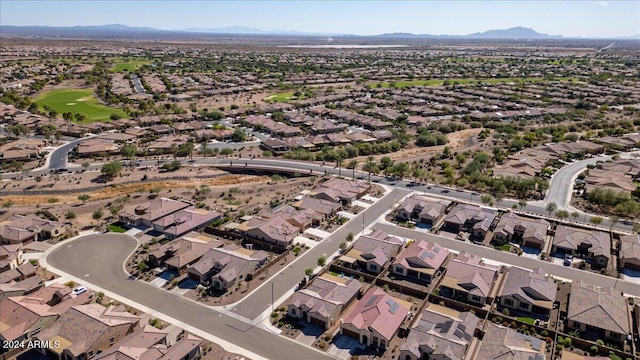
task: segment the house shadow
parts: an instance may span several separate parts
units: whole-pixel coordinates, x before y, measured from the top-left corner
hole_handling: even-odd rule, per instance
[[[316,337],[317,338],[322,335],[325,331],[324,327],[321,326],[316,324],[312,324],[305,321],[300,321],[298,324],[302,333],[306,336]]]
[[[199,283],[199,282],[193,279],[190,279],[188,278],[183,281],[179,283],[178,288],[183,289],[192,289],[196,288]]]
[[[344,351],[348,350],[350,355],[375,355],[375,351],[362,344],[357,340],[348,336],[339,333],[334,337],[333,345],[337,348]]]

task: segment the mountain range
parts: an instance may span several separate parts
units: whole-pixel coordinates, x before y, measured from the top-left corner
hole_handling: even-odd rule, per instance
[[[516,27],[505,29],[491,30],[464,35],[439,35],[406,33],[400,32],[366,36],[340,33],[318,33],[282,30],[271,30],[267,31],[248,27],[238,26],[215,28],[193,28],[170,30],[164,30],[147,27],[135,27],[119,24],[109,24],[111,25],[91,26],[53,27],[49,26],[22,26],[0,25],[0,36],[26,36],[64,38],[98,37],[113,38],[126,37],[134,34],[141,37],[148,36],[154,37],[206,34],[258,36],[331,37],[409,39],[509,39],[516,40],[537,39],[573,39],[560,35],[551,35],[537,32],[533,29],[524,27]],[[635,40],[640,39],[640,34],[632,36],[609,38],[624,40]]]

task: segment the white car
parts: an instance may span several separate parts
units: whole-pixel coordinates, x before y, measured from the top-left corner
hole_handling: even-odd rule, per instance
[[[87,291],[87,288],[84,286],[80,286],[73,290],[72,293],[76,295],[79,295]]]

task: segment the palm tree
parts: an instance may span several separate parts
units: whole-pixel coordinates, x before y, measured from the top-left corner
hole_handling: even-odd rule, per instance
[[[357,164],[358,166],[358,161],[356,160],[352,160],[348,162],[347,168],[352,169],[352,180],[355,180],[355,171]]]
[[[547,204],[546,209],[549,213],[549,217],[558,207],[557,204],[553,202]]]
[[[611,232],[613,227],[620,219],[620,217],[616,215],[614,215],[610,217],[610,222],[609,231]]]
[[[573,211],[571,214],[571,215],[574,219],[574,221],[577,220],[578,216],[579,218],[579,213],[577,211]]]
[[[369,156],[367,162],[363,165],[363,170],[368,172],[368,182],[371,182],[371,173],[377,173],[379,170],[377,166],[373,161],[374,157],[373,156]]]
[[[528,205],[526,200],[522,199],[520,199],[518,203],[518,207],[519,206],[521,210],[525,210],[523,209]]]
[[[339,172],[338,175],[339,179],[341,176],[341,170],[343,159],[341,156],[336,156],[336,161]]]

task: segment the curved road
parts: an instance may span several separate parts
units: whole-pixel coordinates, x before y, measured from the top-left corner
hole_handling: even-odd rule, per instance
[[[97,135],[92,135],[72,141],[64,145],[57,148],[49,155],[50,157],[48,169],[43,169],[46,174],[48,170],[65,169],[67,166],[67,158],[69,154],[73,149],[76,146],[81,142],[85,140],[96,136]],[[34,171],[32,173],[36,175],[37,171]]]
[[[560,209],[567,208],[570,204],[574,183],[578,175],[586,169],[588,165],[597,164],[595,162],[611,160],[612,156],[599,156],[590,158],[572,163],[563,167],[556,172],[551,179],[547,193],[544,200],[545,205],[552,202],[556,203]]]
[[[312,359],[324,360],[331,359],[329,355],[307,347],[286,338],[264,330],[223,314],[215,310],[185,299],[185,298],[129,277],[123,269],[123,264],[137,246],[136,240],[127,235],[115,234],[101,234],[88,236],[70,242],[66,242],[47,255],[45,262],[51,267],[73,275],[103,289],[107,290],[181,321],[191,326],[220,338],[268,359],[287,360]]]
[[[191,162],[184,159],[180,160],[184,165],[203,166],[217,166],[223,168],[238,168],[287,171],[295,170],[301,174],[321,175],[326,174],[341,175],[347,178],[352,177],[352,170],[344,168],[338,169],[333,162],[324,164],[280,159],[252,158],[199,158]],[[568,165],[557,172],[552,179],[548,193],[553,194],[546,197],[544,201],[530,201],[524,211],[541,216],[549,216],[546,206],[548,202],[562,201],[567,202],[566,198],[573,188],[572,178],[576,176],[590,163],[594,163],[599,160],[605,160],[609,157],[595,157]],[[429,195],[478,204],[482,204],[480,194],[471,191],[448,188],[440,185],[422,184],[416,184],[407,180],[395,180],[381,176],[371,175],[372,181],[377,182],[400,189],[421,191]],[[618,223],[613,225],[614,229],[633,233],[633,226]],[[499,205],[503,208],[509,208],[519,203],[512,199],[503,199]],[[2,175],[6,179],[21,178],[23,173],[8,173]],[[142,160],[140,166],[153,166],[157,164],[157,160]],[[368,176],[367,172],[356,171],[356,178],[367,180]],[[578,223],[582,220],[586,225],[591,215],[582,213],[583,217],[576,219]],[[48,173],[46,169],[30,171],[30,175],[40,175]],[[93,163],[86,170],[93,170],[100,169],[102,163]],[[603,223],[604,228],[608,229],[608,224]]]

